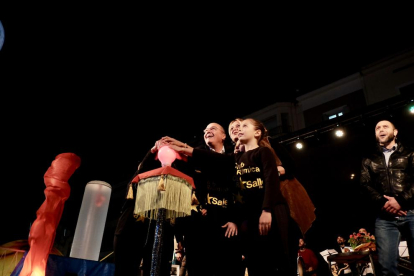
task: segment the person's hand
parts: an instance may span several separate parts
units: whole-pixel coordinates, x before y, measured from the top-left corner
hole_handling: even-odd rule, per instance
[[[406,216],[407,214],[407,212],[402,210],[399,210],[397,213],[398,216]]]
[[[392,197],[384,195],[384,197],[388,200],[385,204],[382,209],[391,214],[396,214],[400,216],[406,216],[407,212],[402,210],[401,211],[401,207],[394,197]]]
[[[259,234],[262,235],[267,235],[269,232],[271,228],[271,224],[272,220],[271,213],[265,210],[263,210],[259,220]]]
[[[189,156],[191,157],[193,152],[193,148],[187,145],[185,146],[187,147],[181,147],[174,145],[170,144],[167,146],[174,150],[185,160],[187,159],[187,156]]]
[[[207,214],[207,209],[202,209],[200,210],[202,215],[202,216],[206,216]]]
[[[226,224],[221,227],[223,228],[227,228],[224,236],[229,238],[238,234],[238,232],[237,225],[235,223],[231,222],[227,222]]]
[[[158,151],[162,146],[166,145],[166,143],[162,141],[162,137],[161,139],[156,141],[154,145],[151,149],[151,153],[154,153]]]
[[[162,141],[165,143],[170,145],[174,145],[180,147],[186,147],[186,143],[181,142],[174,138],[167,136],[165,136],[161,138],[161,142]]]
[[[234,152],[235,154],[239,152],[244,152],[245,150],[245,146],[242,144],[241,144],[240,140],[238,140],[235,145]]]
[[[279,173],[279,175],[284,175],[285,174],[285,170],[283,166],[277,166],[277,169]]]
[[[181,155],[182,156],[192,156],[193,150],[193,148],[185,143],[184,143],[173,138],[168,136],[165,136],[161,138],[161,140],[162,142],[168,144],[170,148],[171,148]],[[184,157],[183,160],[186,160],[186,158]]]

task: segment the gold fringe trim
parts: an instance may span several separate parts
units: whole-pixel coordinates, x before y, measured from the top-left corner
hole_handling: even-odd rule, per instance
[[[197,208],[199,205],[200,204],[195,194],[195,191],[192,192],[191,203],[191,210],[193,210],[197,212],[198,212],[198,209]]]
[[[167,174],[168,175],[150,177],[139,181],[135,198],[135,202],[134,215],[140,215],[152,219],[157,219],[158,209],[166,209],[166,219],[174,219],[177,217],[191,216],[191,209],[192,187],[185,179]],[[164,190],[159,190],[161,178],[164,186]]]
[[[145,218],[143,216],[137,215],[135,216],[134,214],[135,219],[136,217],[136,222],[140,221],[143,222],[145,221]]]
[[[197,198],[195,194],[195,192],[193,192],[192,195],[191,201],[191,205],[199,205],[200,203]]]
[[[161,175],[161,176],[158,186],[158,191],[165,191],[164,176],[165,175]]]
[[[134,197],[133,198],[133,193],[132,182],[131,184],[130,182],[129,187],[128,193],[126,198],[129,199],[133,199]]]

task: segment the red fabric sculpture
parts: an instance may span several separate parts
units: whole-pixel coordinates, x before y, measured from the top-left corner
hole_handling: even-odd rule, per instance
[[[70,194],[70,188],[68,180],[80,165],[80,158],[76,155],[72,153],[62,153],[57,156],[47,171],[44,176],[44,180],[46,187],[44,192],[46,197],[45,201],[37,211],[37,217],[30,230],[29,239],[30,250],[26,256],[20,276],[38,276],[45,275],[46,266],[49,255],[53,247],[57,227],[61,218],[65,202],[68,198]]]

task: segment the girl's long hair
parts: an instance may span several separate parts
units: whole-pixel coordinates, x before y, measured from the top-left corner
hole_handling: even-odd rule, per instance
[[[269,141],[269,138],[268,131],[264,125],[263,123],[258,120],[252,118],[248,118],[244,120],[250,120],[253,125],[255,128],[255,130],[261,130],[261,135],[258,140],[258,145],[260,146],[269,148],[272,152],[275,157],[277,165],[280,166],[283,164],[272,147]]]

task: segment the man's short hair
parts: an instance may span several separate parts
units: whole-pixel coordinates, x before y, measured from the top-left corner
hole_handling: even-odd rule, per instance
[[[392,119],[388,117],[384,118],[382,118],[378,120],[377,119],[374,127],[381,121],[386,121],[390,122],[394,129],[398,129],[396,126],[396,125]]]

